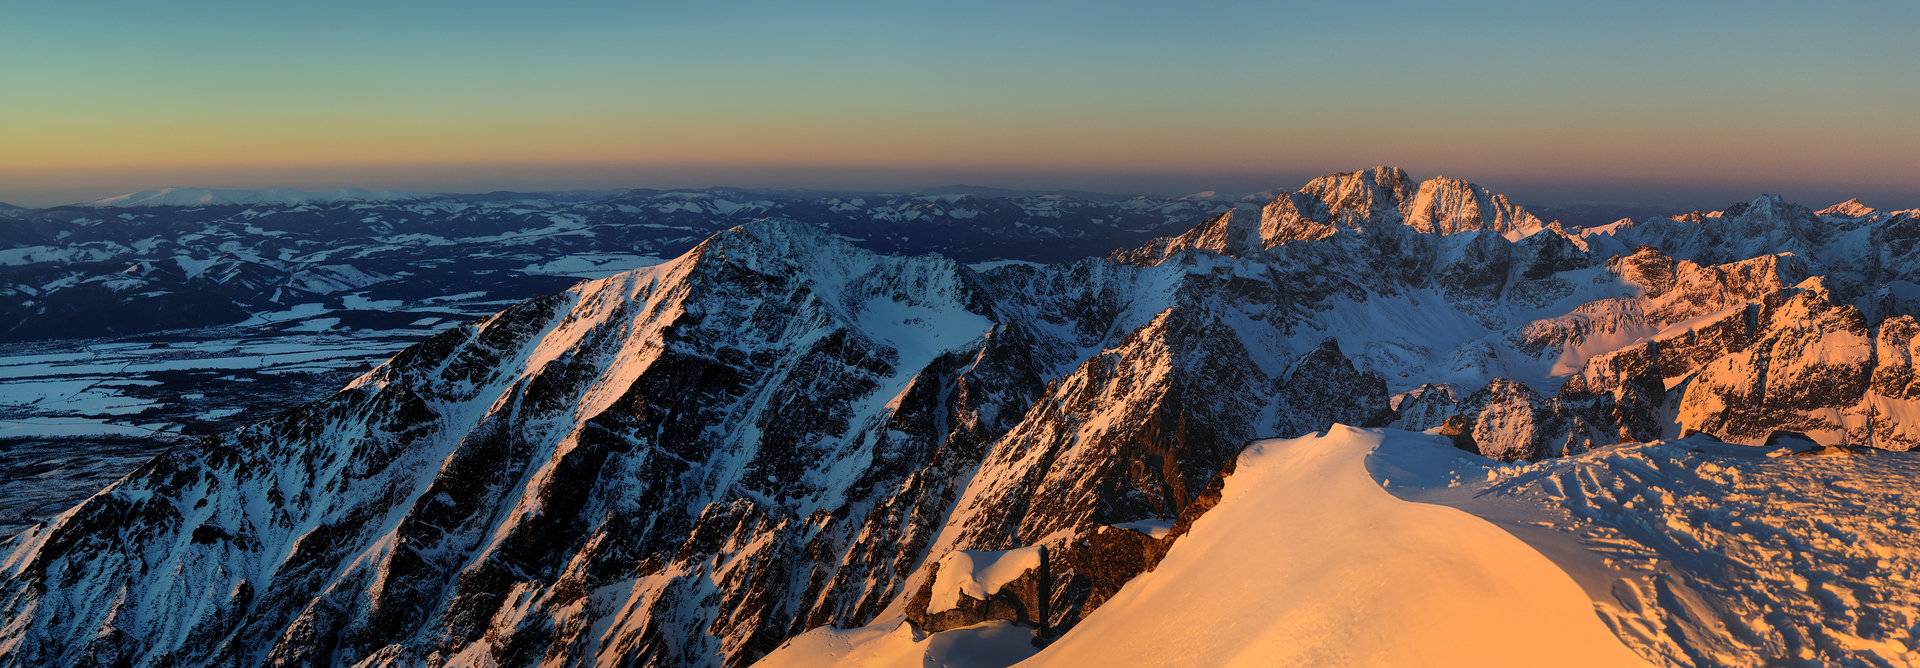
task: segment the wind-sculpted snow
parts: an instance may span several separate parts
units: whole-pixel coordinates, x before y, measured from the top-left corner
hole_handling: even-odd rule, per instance
[[[1911,664],[1917,659],[1914,620],[1920,618],[1920,596],[1911,584],[1920,574],[1920,540],[1911,531],[1920,455],[1867,449],[1737,446],[1698,436],[1680,440],[1612,446],[1575,456],[1516,466],[1495,466],[1413,438],[1389,441],[1368,463],[1396,494],[1410,499],[1459,507],[1496,521],[1538,547],[1579,580],[1614,633],[1650,660],[1684,666],[1814,665],[1878,666]]]
[[[1201,518],[1152,572],[1140,576],[1075,630],[1028,661],[1035,666],[1210,665],[1505,665],[1642,666],[1603,626],[1578,586],[1544,557],[1487,522],[1453,509],[1396,500],[1369,478],[1364,462],[1384,437],[1438,440],[1411,434],[1383,434],[1333,424],[1326,432],[1296,439],[1259,441],[1245,450],[1216,507]]]
[[[1332,423],[1434,429],[1456,448],[1509,461],[1581,456],[1614,442],[1702,432],[1756,444],[1778,430],[1804,431],[1817,440],[1906,449],[1916,446],[1915,326],[1896,270],[1853,271],[1845,292],[1825,276],[1840,245],[1756,249],[1754,237],[1796,244],[1818,235],[1687,232],[1684,245],[1623,247],[1636,236],[1672,226],[1761,225],[1790,206],[1590,231],[1541,222],[1502,196],[1457,178],[1415,182],[1395,168],[1323,176],[1252,211],[1189,211],[1190,230],[1098,257],[1051,265],[1004,263],[973,268],[943,257],[878,255],[804,221],[766,220],[724,230],[664,264],[586,282],[426,340],[317,403],[166,454],[9,546],[0,598],[0,658],[17,663],[518,665],[542,662],[720,666],[748,664],[806,629],[928,618],[909,606],[931,588],[925,573],[950,552],[1048,549],[1051,586],[1022,581],[1020,611],[1048,610],[1044,625],[1068,633],[1161,559],[1211,506],[1250,439],[1318,433]],[[1910,215],[1845,211],[1808,218],[1886,240],[1874,252],[1893,259]],[[721,205],[709,197],[653,195],[646,202],[711,217]],[[991,610],[961,609],[954,619],[1001,624]],[[1062,215],[1053,202],[1022,215]]]

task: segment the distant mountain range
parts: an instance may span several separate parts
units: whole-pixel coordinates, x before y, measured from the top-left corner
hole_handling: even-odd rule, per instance
[[[178,206],[183,207],[262,204],[298,204],[352,201],[390,201],[422,198],[422,194],[356,189],[344,189],[322,192],[283,188],[251,190],[241,189],[187,188],[171,187],[155,190],[143,191],[102,198],[89,203],[93,206],[114,207]]]
[[[520,299],[562,288],[580,277],[602,276],[676,256],[713,233],[744,222],[765,219],[795,220],[845,236],[866,248],[893,253],[939,252],[964,261],[1012,259],[1054,261],[1089,256],[1172,231],[1233,205],[1209,200],[1132,198],[1094,200],[1035,194],[839,195],[731,189],[446,195],[384,193],[169,189],[108,198],[94,204],[5,213],[14,220],[0,220],[0,341],[109,336],[233,323],[311,303],[342,309],[356,298],[377,301],[465,294],[485,300]]]
[[[412,290],[540,290],[531,278],[649,264],[534,297],[426,339],[311,404],[166,453],[10,544],[0,585],[0,654],[24,664],[282,665],[614,663],[648,665],[745,665],[817,626],[861,627],[960,641],[987,623],[1039,626],[1067,637],[1189,536],[1226,493],[1249,441],[1327,432],[1334,423],[1429,432],[1415,444],[1470,452],[1489,485],[1508,463],[1580,458],[1618,443],[1692,438],[1904,451],[1920,447],[1920,213],[1841,205],[1816,211],[1766,195],[1722,209],[1569,228],[1473,183],[1383,167],[1325,176],[1251,204],[1146,197],[1099,202],[1064,196],[797,196],[725,190],[626,193],[576,200],[538,196],[42,210],[9,224],[7,321],[16,339],[173,326],[312,301],[379,298]],[[1664,591],[1618,589],[1617,604],[1662,624],[1622,630],[1648,658],[1685,662],[1709,654],[1769,662],[1894,662],[1904,624],[1725,624],[1709,613],[1719,601],[1800,601],[1806,594],[1747,589],[1700,603],[1743,571],[1692,561],[1663,565]],[[1669,447],[1653,453],[1690,462],[1680,470],[1616,458],[1618,482],[1555,479],[1557,496],[1680,506],[1618,488],[1741,490],[1739,475],[1673,484],[1654,475],[1717,476],[1731,449]],[[1850,570],[1823,583],[1855,583],[1885,599],[1824,599],[1859,619],[1914,602],[1911,591]],[[1761,523],[1811,559],[1846,550],[1820,527]],[[1917,500],[1914,487],[1864,467],[1897,505]],[[1229,517],[1315,511],[1237,504]],[[1911,568],[1920,552],[1885,551],[1882,558]]]

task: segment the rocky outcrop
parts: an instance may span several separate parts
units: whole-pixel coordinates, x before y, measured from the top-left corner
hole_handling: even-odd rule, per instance
[[[1292,243],[1315,242],[1346,234],[1366,237],[1397,236],[1409,231],[1417,236],[1439,236],[1483,232],[1511,241],[1530,236],[1546,228],[1544,223],[1505,196],[1460,179],[1438,177],[1416,184],[1399,168],[1382,166],[1365,170],[1329,175],[1313,179],[1296,191],[1279,193],[1261,208],[1257,223],[1230,211],[1185,233],[1157,239],[1135,249],[1119,252],[1113,257],[1135,263],[1153,263],[1187,249],[1242,256]]]
[[[1912,418],[1920,408],[1920,376],[1916,376],[1915,360],[1920,357],[1920,326],[1912,316],[1898,316],[1881,322],[1876,334],[1874,346],[1876,364],[1869,379],[1868,392],[1856,414],[1861,418],[1848,430],[1848,442],[1895,450],[1920,450],[1920,422]]]
[[[1758,444],[1775,431],[1803,432],[1826,444],[1850,443],[1905,451],[1917,445],[1904,419],[1883,419],[1885,415],[1903,415],[1910,393],[1905,390],[1915,331],[1910,316],[1888,318],[1875,329],[1853,305],[1836,305],[1820,280],[1811,279],[1796,286],[1780,290],[1646,342],[1593,358],[1561,389],[1560,397],[1582,407],[1582,413],[1597,424],[1613,424],[1622,439],[1645,440],[1678,433],[1706,433],[1731,442]]]
[[[1401,207],[1406,226],[1418,232],[1444,234],[1486,231],[1514,239],[1533,234],[1543,227],[1543,222],[1515,204],[1504,195],[1492,192],[1461,179],[1438,177],[1422,182],[1411,198],[1405,200]]]
[[[1423,431],[1441,426],[1450,418],[1458,414],[1458,402],[1451,387],[1437,384],[1425,384],[1395,397],[1394,418],[1388,426],[1409,431]]]
[[[1405,172],[1397,168],[1383,166],[1361,171],[1329,175],[1310,180],[1297,191],[1278,195],[1263,208],[1259,232],[1263,247],[1268,248],[1295,241],[1312,241],[1326,238],[1342,231],[1362,231],[1390,222],[1409,195],[1412,184]]]
[[[906,618],[921,631],[931,633],[970,626],[989,621],[1006,621],[1036,629],[1037,634],[1044,633],[1051,615],[1047,606],[1052,595],[1051,558],[1045,545],[1004,551],[953,551],[929,567],[921,585],[905,602]]]
[[[1384,426],[1394,417],[1387,382],[1377,374],[1359,370],[1341,351],[1337,341],[1329,337],[1294,364],[1278,394],[1278,424],[1269,432],[1290,437],[1321,431],[1334,423],[1360,426]]]
[[[1243,216],[1236,218],[1235,211],[1229,210],[1180,235],[1155,239],[1140,247],[1115,252],[1111,257],[1122,262],[1150,264],[1168,256],[1187,251],[1240,255],[1250,252],[1259,246],[1258,235],[1261,231]]]
[[[1464,419],[1464,429],[1479,454],[1503,461],[1528,461],[1583,452],[1605,442],[1573,408],[1556,398],[1543,397],[1522,383],[1499,378],[1460,402],[1460,414]]]
[[[1831,307],[1821,291],[1805,289],[1779,295],[1743,317],[1751,317],[1748,343],[1698,368],[1681,393],[1676,420],[1683,430],[1711,433],[1725,440],[1753,443],[1780,429],[1811,433],[1844,431],[1836,412],[1861,400],[1872,367],[1872,346],[1864,319],[1851,307]]]
[[[959,547],[996,550],[1038,544],[1050,537],[1087,534],[1096,528],[1146,518],[1179,516],[1251,437],[1270,380],[1259,374],[1230,328],[1180,312],[1165,312],[1110,350],[1092,357],[1050,389],[988,455],[949,519],[950,544],[934,546],[935,554]],[[1055,542],[1062,597],[1054,607],[1062,616],[1054,623],[1068,627],[1088,605],[1094,588],[1074,585],[1074,581],[1094,577],[1078,568],[1109,548],[1100,540]]]

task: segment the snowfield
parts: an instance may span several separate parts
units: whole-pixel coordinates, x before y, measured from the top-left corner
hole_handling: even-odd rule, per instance
[[[1388,434],[1335,425],[1324,435],[1256,442],[1242,454],[1217,506],[1197,520],[1156,569],[1137,578],[1073,630],[1029,662],[1037,666],[1555,665],[1630,666],[1644,663],[1610,633],[1577,583],[1545,556],[1489,522],[1456,509],[1403,501],[1386,492],[1367,472],[1366,459]]]
[[[1387,439],[1368,464],[1397,496],[1461,508],[1495,522],[1547,554],[1585,588],[1610,628],[1642,655],[1672,665],[1920,665],[1920,537],[1913,534],[1920,460],[1914,453],[1828,448],[1809,450],[1731,445],[1706,437],[1611,446],[1575,456],[1521,465],[1502,465],[1409,437]]]

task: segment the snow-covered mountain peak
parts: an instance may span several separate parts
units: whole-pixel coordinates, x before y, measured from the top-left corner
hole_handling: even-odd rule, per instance
[[[1314,241],[1345,232],[1364,235],[1379,232],[1395,234],[1401,229],[1434,236],[1490,230],[1513,242],[1547,228],[1543,222],[1505,196],[1459,178],[1436,177],[1414,185],[1401,168],[1381,166],[1368,169],[1327,175],[1310,180],[1297,191],[1280,193],[1262,207],[1257,224],[1246,217],[1216,216],[1181,235],[1159,239],[1133,251],[1119,254],[1133,261],[1152,261],[1173,252],[1190,248],[1237,255],[1299,241]]]
[[[192,206],[326,203],[346,201],[392,201],[420,198],[422,194],[357,188],[346,188],[329,191],[309,191],[287,188],[255,189],[235,189],[184,187],[168,187],[160,189],[141,191],[98,199],[86,204],[98,207]]]
[[[1301,187],[1298,192],[1320,202],[1325,208],[1331,222],[1345,222],[1374,219],[1385,213],[1397,210],[1411,191],[1411,184],[1405,171],[1397,167],[1377,166],[1368,169],[1322,176],[1311,180]]]
[[[740,225],[720,233],[668,265],[686,265],[688,273],[702,277],[702,285],[792,285],[824,303],[852,329],[899,352],[943,352],[976,338],[987,326],[977,313],[987,310],[968,277],[970,272],[950,258],[934,255],[902,257],[876,254],[809,224],[793,220],[771,219]]]
[[[702,244],[737,253],[764,253],[794,257],[817,251],[823,247],[842,243],[839,238],[807,223],[788,219],[762,219],[741,224],[715,234]]]
[[[1543,227],[1543,222],[1514,203],[1506,196],[1489,190],[1462,179],[1440,176],[1422,182],[1413,198],[1402,205],[1405,224],[1416,231],[1443,234],[1488,230],[1499,233],[1511,240],[1534,234]]]
[[[1835,216],[1853,218],[1863,218],[1876,213],[1876,209],[1862,203],[1856,198],[1850,198],[1844,201],[1836,203],[1815,212],[1817,216]]]
[[[1725,211],[1726,216],[1769,217],[1777,217],[1799,207],[1787,203],[1781,195],[1768,193],[1760,195],[1746,202],[1730,205]]]

